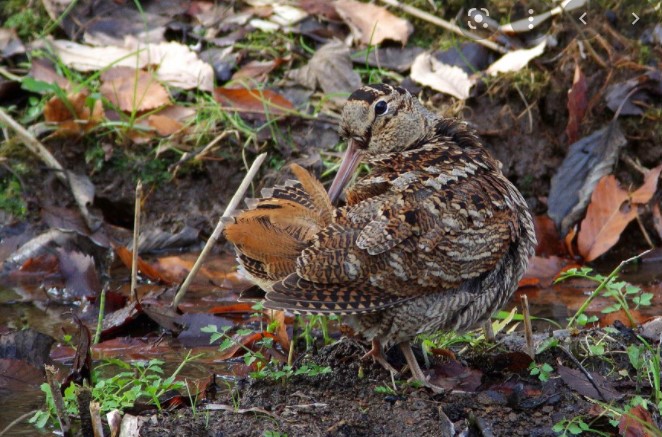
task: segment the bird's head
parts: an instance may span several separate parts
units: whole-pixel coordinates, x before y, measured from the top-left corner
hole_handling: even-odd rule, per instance
[[[424,138],[428,132],[435,116],[425,109],[421,103],[405,89],[384,84],[363,86],[351,94],[343,109],[340,130],[341,136],[348,141],[347,150],[337,174],[329,191],[332,202],[336,200],[349,181],[359,163],[370,156],[407,150]]]

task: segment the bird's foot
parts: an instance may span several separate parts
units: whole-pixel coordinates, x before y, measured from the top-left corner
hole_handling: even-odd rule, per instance
[[[407,362],[407,364],[411,372],[412,376],[408,381],[409,382],[415,381],[430,389],[435,393],[441,394],[445,392],[444,388],[431,383],[428,377],[424,374],[417,361],[412,350],[409,341],[399,343],[399,345]]]
[[[388,371],[396,375],[400,373],[399,371],[394,368],[391,364],[389,364],[384,355],[383,350],[381,344],[378,339],[372,339],[372,349],[363,356],[360,360],[365,360],[372,356],[374,361],[380,364],[384,368]]]

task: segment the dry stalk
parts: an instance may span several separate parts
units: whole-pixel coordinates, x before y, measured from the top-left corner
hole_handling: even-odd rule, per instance
[[[243,197],[248,187],[251,183],[256,174],[268,154],[262,153],[256,158],[225,210],[221,218],[220,218],[214,231],[210,237],[195,263],[173,300],[172,307],[176,308],[181,300],[184,296],[193,279],[200,269],[209,252],[220,236],[225,226],[224,218],[229,217],[234,211]]]

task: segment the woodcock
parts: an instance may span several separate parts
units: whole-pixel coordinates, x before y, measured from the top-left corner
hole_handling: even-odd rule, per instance
[[[246,275],[265,292],[265,307],[304,313],[346,314],[344,320],[374,346],[368,355],[392,371],[381,350],[398,343],[415,378],[428,385],[409,344],[417,334],[439,330],[464,330],[486,319],[508,301],[524,273],[536,243],[532,219],[521,193],[501,174],[500,163],[491,156],[473,130],[461,121],[437,117],[403,88],[380,84],[363,87],[351,94],[343,110],[340,131],[349,146],[328,195],[320,183],[301,167],[291,166],[297,180],[262,191],[263,198],[248,200],[249,209],[239,213],[225,229],[225,237],[236,246],[239,261]],[[346,205],[333,207],[360,162],[369,164],[371,172],[345,191]]]

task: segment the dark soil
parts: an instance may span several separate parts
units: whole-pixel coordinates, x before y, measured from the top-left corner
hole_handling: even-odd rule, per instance
[[[472,373],[480,375],[480,385],[471,392],[458,390],[437,394],[426,388],[414,388],[406,384],[400,385],[396,394],[378,393],[375,389],[380,386],[391,386],[391,378],[385,370],[370,362],[364,362],[363,377],[359,377],[361,363],[360,358],[366,348],[352,340],[345,339],[321,350],[312,360],[318,364],[331,366],[334,373],[313,377],[293,377],[284,383],[265,380],[239,382],[235,390],[210,403],[226,405],[227,411],[204,412],[205,405],[199,405],[195,415],[189,407],[158,415],[155,424],[147,425],[140,431],[143,436],[262,436],[265,431],[276,431],[289,436],[355,436],[400,435],[415,436],[492,435],[499,436],[514,435],[541,436],[556,435],[551,427],[562,419],[583,416],[594,428],[615,431],[604,418],[596,420],[594,404],[573,390],[554,372],[550,380],[543,383],[530,375],[524,364],[513,362],[521,359],[521,353],[478,353],[465,357],[464,366],[472,368]],[[585,359],[584,364],[589,371],[604,374],[618,390],[633,392],[629,379],[615,378],[617,369],[629,369],[626,356],[615,356]],[[575,367],[567,355],[558,348],[544,355],[543,362]],[[584,338],[604,336],[604,331],[582,334]],[[522,342],[519,335],[509,339],[520,347]],[[468,375],[445,379],[457,383]],[[622,345],[627,337],[623,335],[613,342]],[[435,364],[430,371],[433,375],[441,364]],[[578,337],[568,343],[577,345],[581,341]]]

